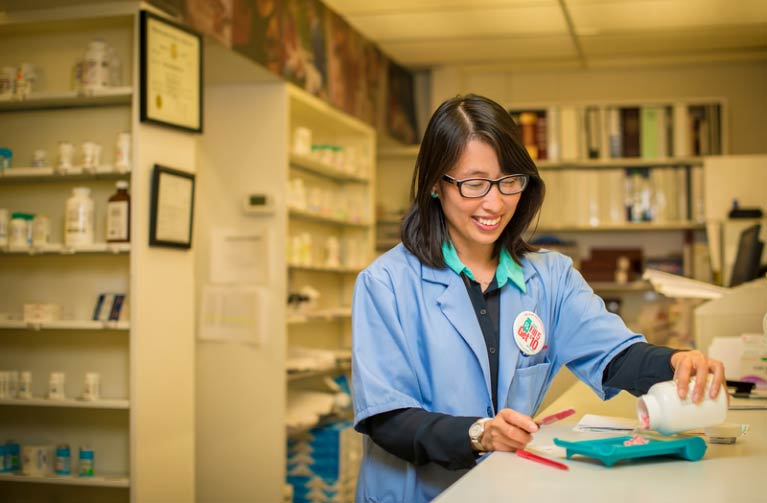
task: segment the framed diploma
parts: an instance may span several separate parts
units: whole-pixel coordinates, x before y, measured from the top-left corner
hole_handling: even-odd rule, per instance
[[[150,227],[149,246],[162,246],[187,249],[191,248],[194,203],[195,174],[173,169],[159,165],[154,165],[151,187],[150,218]]]
[[[140,120],[198,133],[202,132],[203,127],[202,108],[202,36],[187,28],[169,21],[147,11],[140,11]]]

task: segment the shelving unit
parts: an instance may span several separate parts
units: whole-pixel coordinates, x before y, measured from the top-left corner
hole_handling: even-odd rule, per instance
[[[206,132],[200,143],[203,162],[199,171],[200,205],[194,233],[200,244],[196,274],[199,290],[216,281],[209,264],[217,260],[217,249],[211,245],[222,228],[231,236],[263,236],[264,245],[255,262],[269,274],[251,286],[264,290],[263,340],[260,345],[225,344],[199,341],[197,351],[197,451],[208,453],[197,460],[197,498],[201,500],[280,501],[286,464],[274,461],[286,458],[288,393],[321,384],[323,377],[348,372],[348,365],[320,372],[288,374],[288,350],[298,348],[329,350],[351,348],[351,298],[356,275],[373,259],[374,239],[375,135],[373,129],[287,83],[254,76],[255,81],[224,73],[210,74],[206,89]],[[248,194],[262,194],[274,201],[269,211],[256,214],[244,212],[238,202]],[[297,309],[288,305],[288,297],[311,286],[320,296]],[[311,139],[302,151],[295,143],[296,128],[311,130]],[[234,471],[221,465],[217,460],[236,454]],[[217,62],[228,56],[217,52]],[[321,149],[345,153],[342,157]],[[222,435],[221,431],[238,432],[234,435]],[[259,446],[244,451],[242,445]],[[219,482],[224,479],[230,482],[224,488]],[[245,67],[254,63],[239,61]]]
[[[65,372],[65,396],[79,397],[85,372],[100,373],[102,400],[1,399],[0,432],[23,445],[70,444],[75,466],[78,446],[89,445],[96,453],[96,477],[33,477],[0,473],[0,499],[11,503],[22,500],[98,500],[106,503],[194,499],[193,454],[193,342],[194,328],[193,253],[151,249],[147,244],[151,170],[155,163],[194,171],[196,136],[140,123],[138,115],[138,2],[61,7],[43,1],[35,10],[6,12],[0,28],[0,58],[7,64],[31,62],[39,73],[36,87],[26,99],[0,99],[0,136],[13,153],[13,166],[0,172],[0,207],[49,217],[51,233],[49,245],[0,251],[0,314],[0,369],[32,372],[32,396],[45,397],[49,372]],[[123,84],[88,94],[71,90],[71,69],[95,37],[108,42],[122,61]],[[94,245],[71,248],[62,244],[65,202],[76,186],[89,186],[95,205]],[[117,180],[130,181],[132,243],[105,243],[105,208]],[[107,292],[125,293],[125,321],[91,321],[98,295]],[[62,306],[62,320],[47,322],[20,321],[24,303],[48,303]],[[131,132],[131,168],[121,171],[113,166],[117,133]],[[58,145],[63,140],[75,145],[75,168],[64,174],[56,173]],[[89,170],[81,169],[81,144],[87,140],[101,144],[101,165]],[[48,167],[30,167],[31,155],[40,148],[47,152]],[[174,447],[166,453],[153,447],[159,437],[169,438]],[[159,474],[155,467],[174,465],[174,470]]]

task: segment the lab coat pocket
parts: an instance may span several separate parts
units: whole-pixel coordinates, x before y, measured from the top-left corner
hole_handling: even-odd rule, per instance
[[[533,416],[540,405],[544,394],[544,387],[547,381],[551,365],[550,363],[542,363],[531,366],[522,368],[517,368],[513,377],[508,393],[506,406],[529,416]]]

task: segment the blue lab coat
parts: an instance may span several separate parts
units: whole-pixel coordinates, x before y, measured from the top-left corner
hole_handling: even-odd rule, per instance
[[[477,317],[462,279],[449,268],[437,269],[425,266],[401,244],[376,260],[357,277],[353,301],[353,397],[356,427],[367,418],[391,410],[415,407],[448,415],[490,417],[494,415],[487,350]],[[620,390],[602,386],[602,375],[607,364],[621,351],[645,338],[628,330],[619,317],[606,311],[604,304],[573,267],[570,259],[556,252],[542,251],[526,254],[522,260],[526,293],[510,282],[502,289],[500,301],[500,344],[497,399],[500,407],[507,407],[528,415],[534,415],[555,374],[564,364],[603,399],[613,397]],[[416,466],[386,452],[364,436],[364,454],[358,480],[356,501],[375,503],[416,503],[430,501],[467,471],[450,471],[434,463]],[[517,347],[512,333],[515,316],[526,310],[536,313],[544,324],[547,348],[532,356],[525,355]]]

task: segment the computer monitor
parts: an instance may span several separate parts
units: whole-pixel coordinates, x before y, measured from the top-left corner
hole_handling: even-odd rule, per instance
[[[760,264],[764,243],[759,240],[760,224],[756,224],[742,231],[740,235],[736,259],[734,263],[731,276],[730,288],[752,280],[759,277]]]

